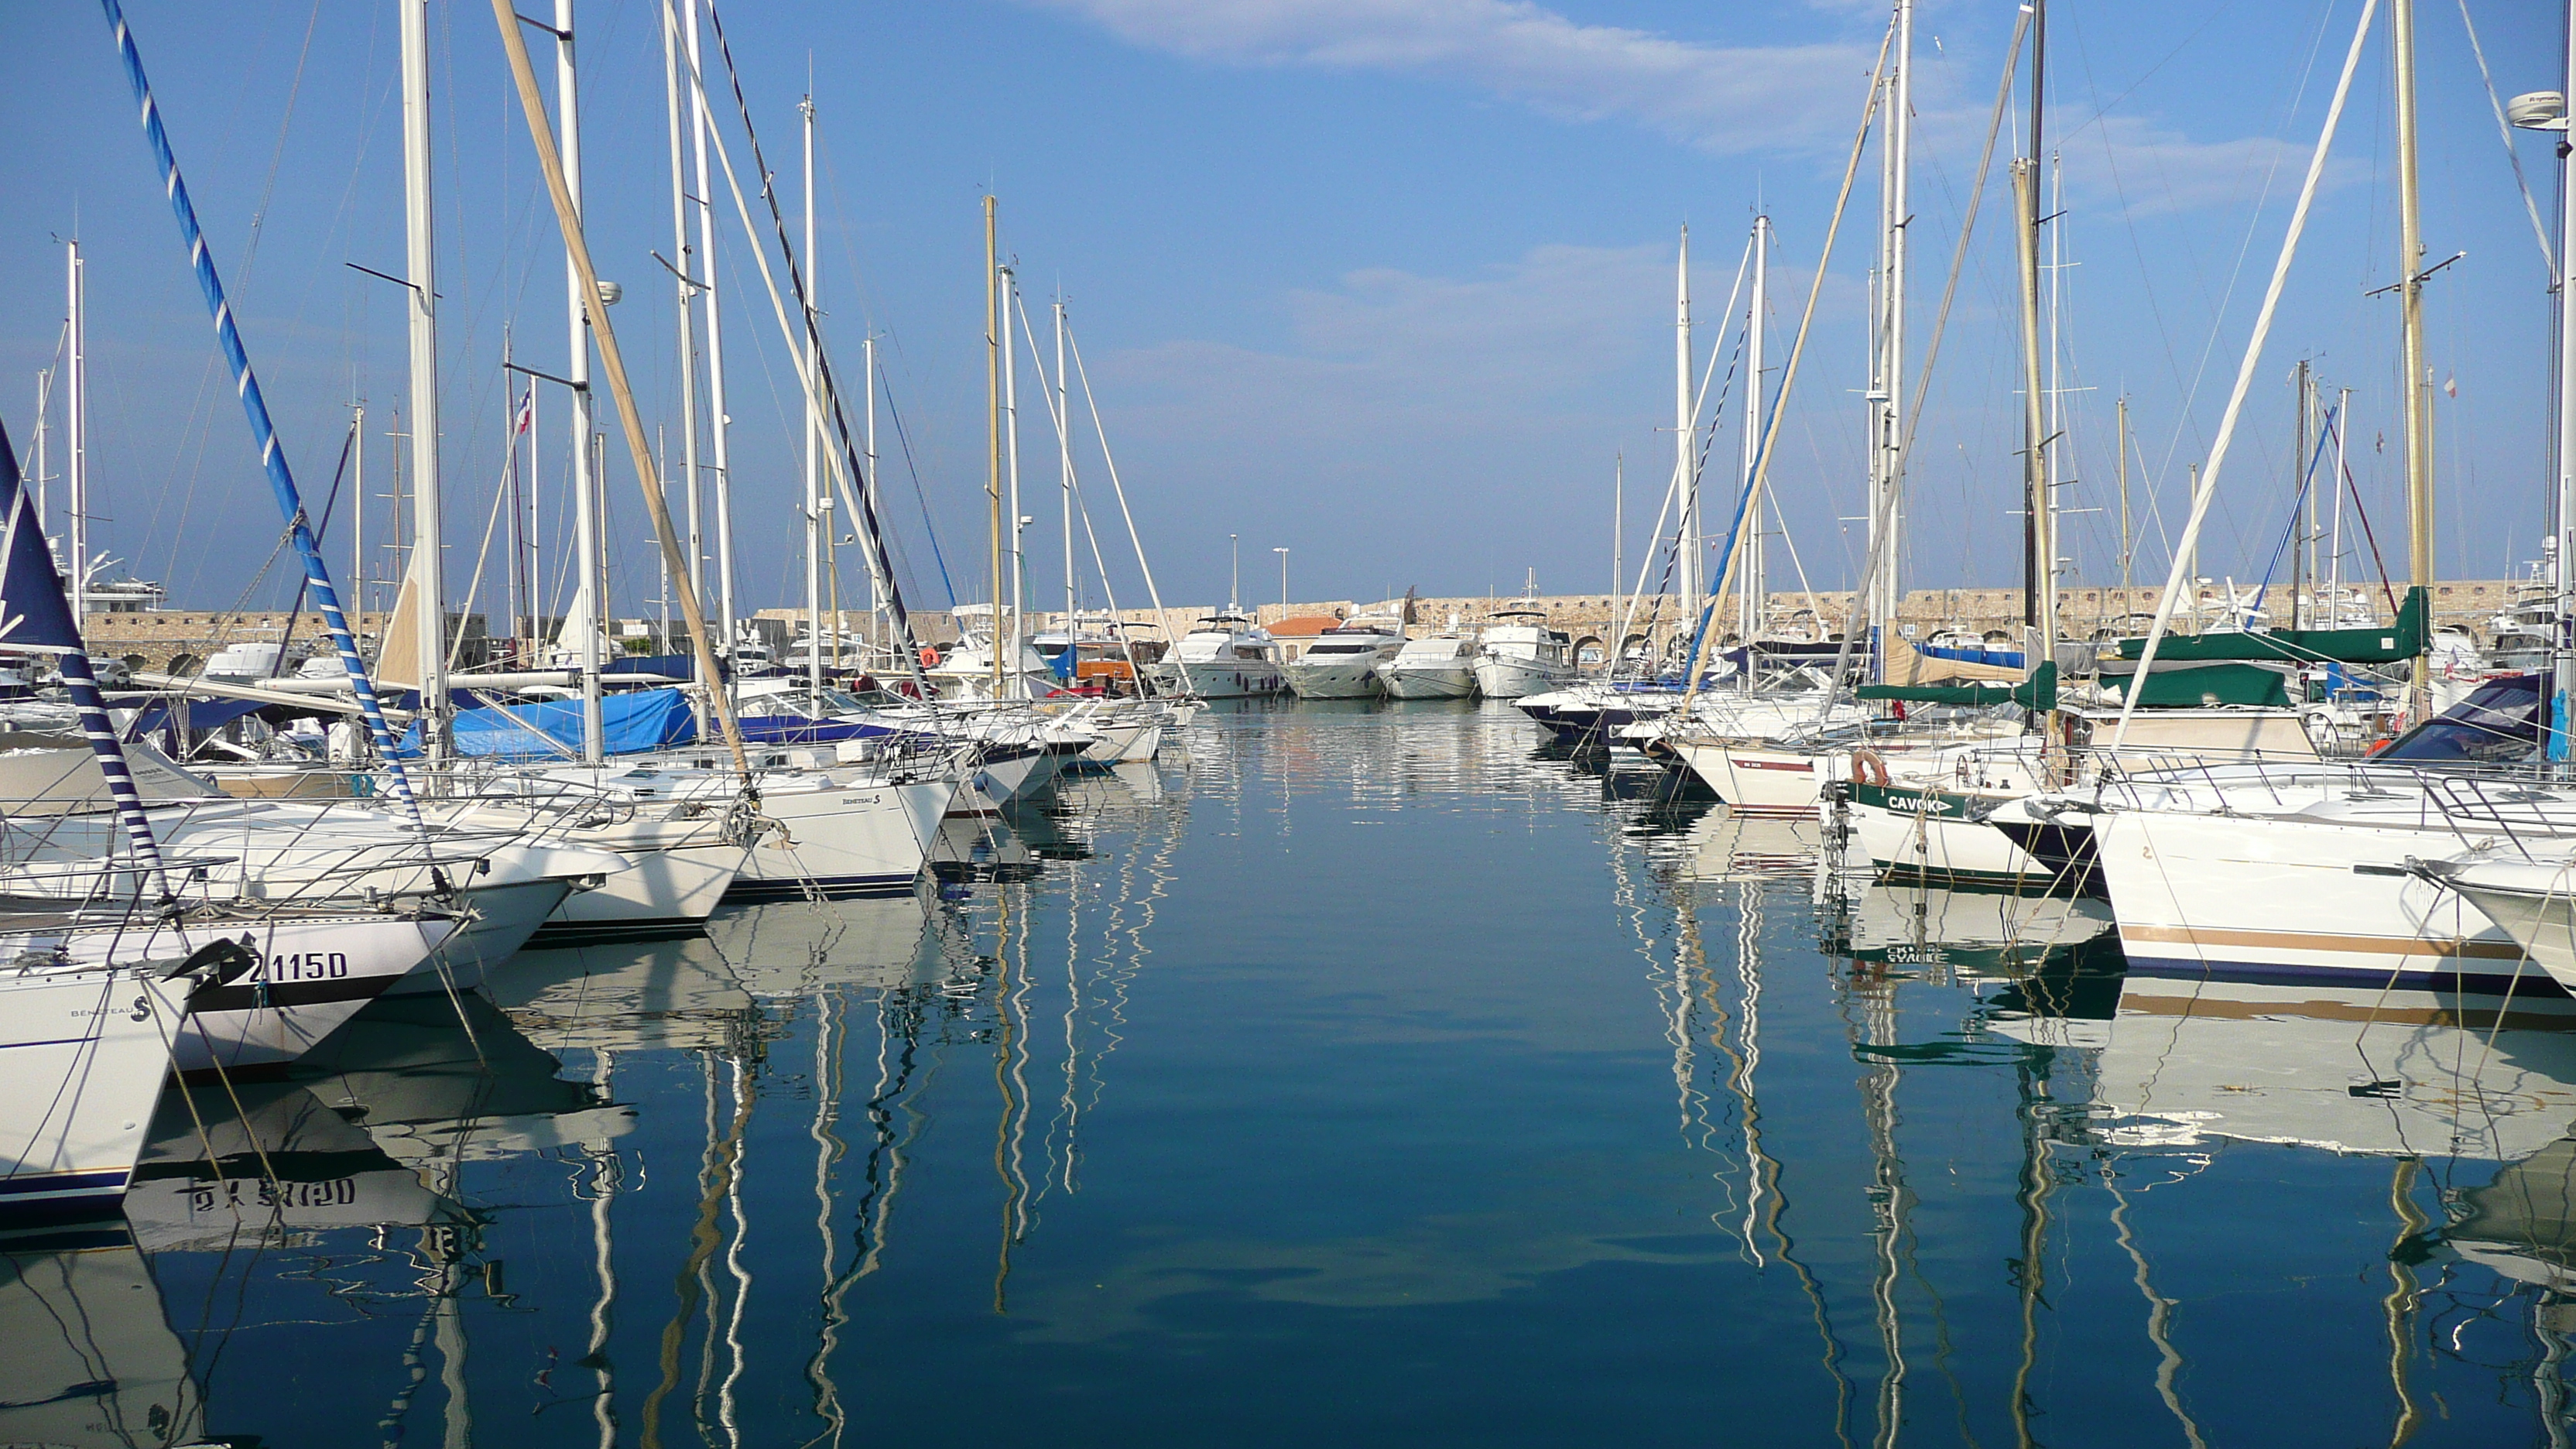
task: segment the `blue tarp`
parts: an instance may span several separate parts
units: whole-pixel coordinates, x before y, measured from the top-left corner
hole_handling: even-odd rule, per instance
[[[462,757],[537,760],[579,758],[581,751],[581,703],[576,699],[464,710],[455,715],[451,736],[456,753]],[[639,691],[606,697],[602,702],[604,752],[611,755],[659,749],[693,742],[697,731],[688,701],[680,690]],[[416,725],[404,743],[414,749],[419,745]]]

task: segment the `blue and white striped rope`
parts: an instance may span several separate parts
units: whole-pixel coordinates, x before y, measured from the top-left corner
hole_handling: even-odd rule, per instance
[[[427,832],[400,757],[405,753],[390,731],[314,537],[169,142],[132,35],[117,0],[102,0],[151,150],[244,409],[276,502],[287,520],[313,596],[346,672],[376,748],[384,759],[391,788],[417,829]]]

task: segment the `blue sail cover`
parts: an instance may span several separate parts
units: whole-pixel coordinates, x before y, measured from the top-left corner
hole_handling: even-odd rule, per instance
[[[469,709],[456,713],[450,732],[455,752],[461,757],[535,761],[580,759],[582,738],[581,704],[577,699]],[[604,752],[611,755],[648,751],[694,742],[697,726],[685,694],[674,689],[642,691],[610,696],[601,703]]]

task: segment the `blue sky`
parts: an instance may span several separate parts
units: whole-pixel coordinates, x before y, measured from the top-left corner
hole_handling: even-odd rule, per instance
[[[1887,14],[1879,4],[1443,0],[950,0],[940,4],[745,5],[725,17],[769,156],[794,204],[796,103],[810,83],[821,111],[823,291],[843,375],[874,328],[911,457],[881,423],[888,508],[915,598],[945,604],[927,515],[962,599],[981,592],[983,440],[980,195],[992,187],[1034,312],[1061,285],[1164,593],[1176,604],[1223,597],[1228,533],[1242,535],[1246,596],[1272,598],[1283,544],[1298,598],[1460,593],[1606,588],[1613,456],[1626,454],[1632,569],[1669,473],[1673,241],[1689,222],[1704,357],[1758,197],[1777,227],[1772,359],[1786,355]],[[2052,7],[2050,128],[2065,156],[2070,455],[2068,552],[2084,582],[2117,575],[2110,400],[2132,397],[2142,578],[2165,566],[2150,499],[2178,519],[2186,465],[2206,452],[2359,2],[2134,6],[2063,0]],[[0,245],[0,413],[24,451],[35,387],[61,326],[60,236],[79,233],[91,259],[94,460],[103,543],[194,606],[275,600],[275,523],[97,13],[78,4],[20,8],[0,70],[9,209]],[[380,434],[405,387],[397,297],[342,263],[402,269],[393,6],[134,1],[128,11],[299,476],[319,507],[356,392]],[[2427,250],[2469,254],[2428,288],[2442,474],[2439,561],[2445,576],[2494,577],[2535,552],[2545,464],[2548,322],[2542,263],[2454,3],[2419,4]],[[461,595],[500,467],[502,328],[532,366],[561,364],[561,273],[553,230],[485,4],[434,5],[449,573]],[[2259,576],[2289,504],[2289,368],[2302,355],[2354,394],[2355,468],[2380,541],[2397,562],[2393,302],[2362,296],[2397,273],[2384,9],[2202,553],[2206,574]],[[1972,247],[1914,460],[1905,582],[1914,587],[2017,583],[2015,348],[2000,184]],[[674,417],[668,180],[656,6],[582,0],[592,247],[628,293],[616,316],[650,422]],[[1801,561],[1819,588],[1847,581],[1858,546],[1862,311],[1878,209],[1869,163],[1833,262],[1772,477]],[[2015,6],[1927,0],[1919,9],[1913,335],[1928,333]],[[744,607],[793,603],[793,383],[739,234],[728,223],[723,250]],[[2558,86],[2559,22],[2547,6],[2469,0],[2500,94]],[[1034,588],[1060,598],[1053,436],[1033,395],[1022,424]],[[653,578],[630,472],[611,446],[619,609],[637,609]],[[2556,164],[2536,138],[2518,141],[2544,216],[2555,215]],[[1096,452],[1081,461],[1101,527],[1114,524]],[[393,453],[377,436],[370,477],[380,489]],[[1131,568],[1114,566],[1122,603],[1142,595]]]

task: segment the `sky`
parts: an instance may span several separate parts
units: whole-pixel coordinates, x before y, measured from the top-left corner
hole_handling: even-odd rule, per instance
[[[933,609],[986,592],[982,197],[998,196],[1002,245],[1042,335],[1063,296],[1117,476],[1167,603],[1222,601],[1239,546],[1244,601],[1275,600],[1281,556],[1296,600],[1609,590],[1618,475],[1628,584],[1647,569],[1673,464],[1675,248],[1690,227],[1695,367],[1728,378],[1743,319],[1727,305],[1756,209],[1773,220],[1768,387],[1797,337],[1890,8],[1842,0],[944,0],[938,4],[774,2],[721,12],[761,146],[793,223],[801,217],[798,101],[816,103],[818,272],[833,367],[856,393],[864,338],[878,338],[880,487],[907,598]],[[2115,398],[2130,400],[2134,574],[2160,582],[2193,464],[2207,457],[2361,1],[2058,3],[2050,5],[2045,131],[2056,160],[2064,546],[2070,583],[2119,582]],[[0,64],[0,189],[0,421],[29,453],[39,373],[60,356],[65,237],[87,255],[94,539],[192,608],[279,606],[282,535],[98,11],[78,4],[14,7]],[[404,271],[395,4],[131,0],[126,10],[292,465],[318,515],[358,401],[366,403],[367,535],[386,541],[405,369],[402,293],[357,270]],[[2417,5],[2425,253],[2463,257],[2426,284],[2443,577],[2498,578],[2536,555],[2547,470],[2551,332],[2546,262],[2462,20],[2474,22],[2498,97],[2561,85],[2561,18],[2537,2]],[[2347,574],[2378,577],[2356,510],[2392,570],[2405,567],[2395,371],[2397,219],[2387,5],[2383,5],[2228,462],[2200,557],[2202,574],[2249,583],[2272,570],[2294,497],[2292,368],[2303,357],[2350,406]],[[504,466],[504,341],[525,366],[559,372],[566,352],[561,248],[488,6],[432,0],[433,139],[448,592],[464,599]],[[1909,470],[1901,580],[1909,588],[2018,585],[2019,345],[2002,159],[1964,258]],[[677,469],[681,409],[659,4],[578,0],[587,224],[644,414]],[[1862,552],[1862,388],[1881,203],[1874,133],[1816,301],[1768,478],[1788,540],[1772,549],[1774,585],[1848,586]],[[795,373],[719,172],[716,281],[726,348],[738,604],[745,612],[801,598]],[[1917,10],[1907,367],[1922,369],[2017,12],[2010,0],[1922,0]],[[1019,426],[1029,588],[1040,607],[1064,597],[1056,432],[1025,351]],[[1086,606],[1103,600],[1090,534],[1123,606],[1145,594],[1078,380],[1074,459],[1091,520],[1077,569]],[[651,611],[658,578],[635,476],[612,429],[609,527],[617,611]],[[549,613],[559,609],[567,410],[547,391],[533,465]],[[1703,429],[1712,512],[1733,489],[1741,378]],[[2515,133],[2532,200],[2554,234],[2560,169],[2544,137]],[[718,124],[746,181],[751,153],[718,70]],[[2006,145],[2027,124],[2026,70],[2011,102]],[[496,555],[475,606],[499,610]],[[346,570],[345,517],[324,548]]]

